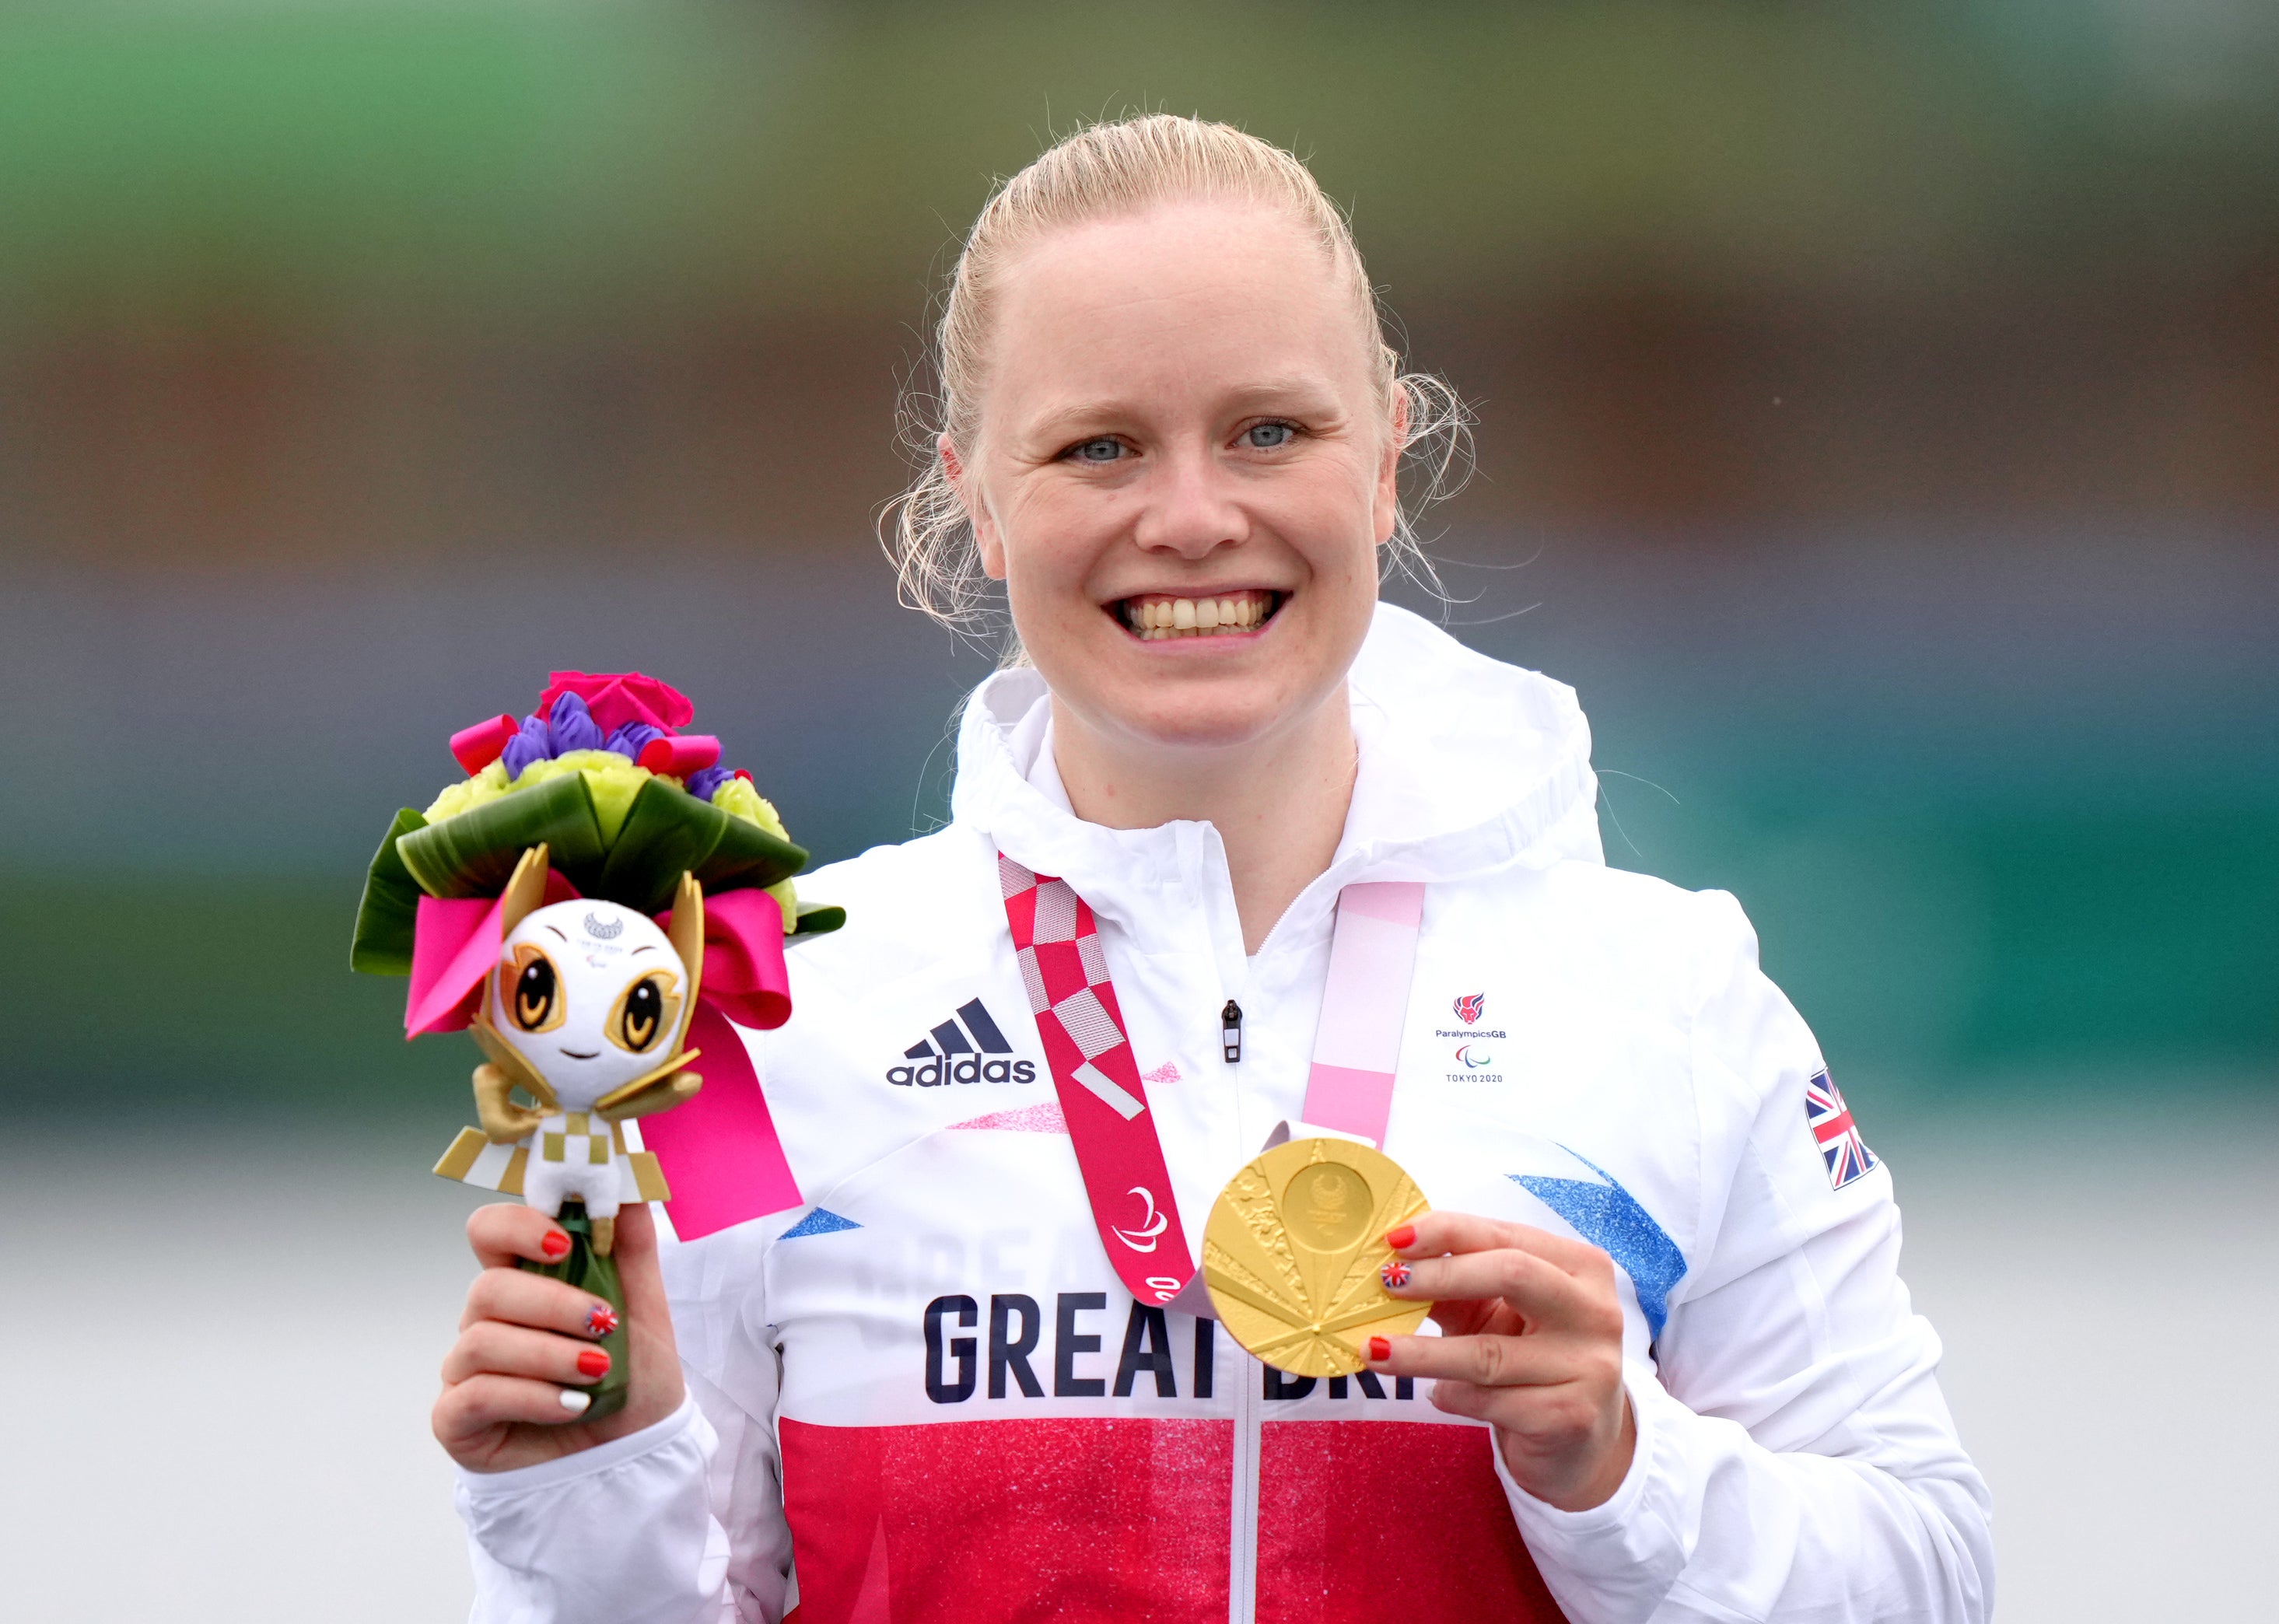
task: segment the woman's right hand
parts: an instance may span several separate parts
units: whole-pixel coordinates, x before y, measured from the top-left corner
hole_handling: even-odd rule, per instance
[[[567,1235],[555,1221],[521,1204],[503,1203],[481,1207],[468,1220],[469,1239],[483,1270],[469,1291],[458,1338],[442,1364],[443,1390],[431,1414],[434,1435],[455,1460],[470,1470],[498,1473],[572,1454],[664,1420],[683,1403],[683,1382],[658,1263],[655,1226],[646,1205],[626,1204],[618,1212],[613,1250],[626,1301],[630,1390],[625,1408],[598,1422],[580,1423],[576,1398],[607,1373],[589,1318],[603,1300],[561,1281],[517,1268],[519,1260],[552,1263],[567,1250]]]

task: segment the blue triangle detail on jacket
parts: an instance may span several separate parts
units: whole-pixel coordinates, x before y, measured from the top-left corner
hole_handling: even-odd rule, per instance
[[[1652,1337],[1658,1339],[1666,1323],[1668,1296],[1687,1271],[1684,1254],[1641,1204],[1610,1175],[1562,1145],[1607,1184],[1516,1174],[1508,1176],[1548,1206],[1585,1240],[1607,1252],[1631,1278]]]
[[[817,1206],[795,1225],[783,1233],[779,1239],[791,1239],[859,1229],[861,1224]]]

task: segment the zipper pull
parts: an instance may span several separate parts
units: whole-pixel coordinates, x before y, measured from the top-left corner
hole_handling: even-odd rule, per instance
[[[1243,1013],[1238,1002],[1230,998],[1221,1012],[1222,1038],[1224,1061],[1231,1064],[1239,1062],[1241,1056]]]

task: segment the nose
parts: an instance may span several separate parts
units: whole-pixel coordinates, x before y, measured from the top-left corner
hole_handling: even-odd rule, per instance
[[[1200,560],[1220,547],[1239,545],[1248,538],[1248,516],[1239,498],[1234,472],[1222,465],[1207,447],[1198,445],[1168,449],[1159,456],[1134,532],[1135,540],[1142,549],[1170,552],[1186,560]]]

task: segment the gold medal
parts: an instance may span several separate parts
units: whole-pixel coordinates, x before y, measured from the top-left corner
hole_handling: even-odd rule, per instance
[[[1430,1208],[1420,1189],[1394,1161],[1371,1146],[1340,1139],[1309,1138],[1285,1142],[1253,1160],[1231,1180],[1212,1207],[1204,1232],[1202,1273],[1219,1319],[1244,1349],[1286,1373],[1306,1376],[1346,1375],[1365,1368],[1361,1351],[1370,1337],[1413,1333],[1432,1305],[1393,1298],[1385,1291],[1378,1271],[1395,1256],[1383,1237]]]

